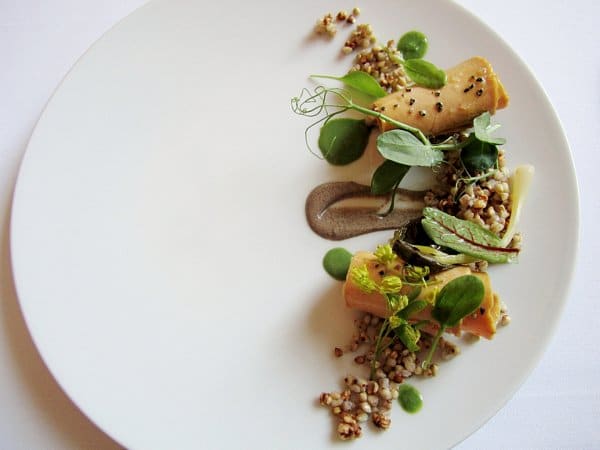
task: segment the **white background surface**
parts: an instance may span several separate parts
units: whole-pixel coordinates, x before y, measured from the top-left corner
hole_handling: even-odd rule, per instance
[[[580,184],[582,215],[580,251],[578,268],[564,316],[542,362],[512,400],[484,427],[459,446],[464,449],[491,448],[600,448],[600,362],[596,348],[600,338],[598,293],[600,282],[593,257],[599,253],[599,241],[593,237],[594,224],[600,219],[600,205],[593,182],[600,162],[600,140],[596,132],[600,114],[600,34],[596,22],[600,14],[600,6],[592,0],[536,2],[460,0],[461,4],[472,10],[500,34],[529,64],[546,90],[561,118],[571,144]],[[0,209],[3,218],[0,224],[0,330],[0,449],[35,449],[118,448],[116,444],[86,419],[60,390],[48,372],[31,342],[20,313],[11,278],[7,235],[11,196],[19,163],[34,125],[51,93],[74,62],[104,31],[143,2],[139,0],[69,1],[0,0]]]

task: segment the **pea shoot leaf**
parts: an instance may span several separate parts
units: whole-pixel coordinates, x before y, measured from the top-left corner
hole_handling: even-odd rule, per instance
[[[392,161],[409,166],[422,166],[429,167],[434,166],[442,161],[444,157],[443,152],[423,143],[410,132],[403,130],[395,129],[380,134],[377,139],[377,148],[380,154],[385,158]]]
[[[473,125],[474,133],[476,137],[479,141],[484,142],[491,144],[498,145],[502,145],[506,143],[506,139],[502,138],[495,138],[491,136],[500,126],[499,124],[491,125],[491,117],[490,113],[486,111],[477,117],[473,121]]]

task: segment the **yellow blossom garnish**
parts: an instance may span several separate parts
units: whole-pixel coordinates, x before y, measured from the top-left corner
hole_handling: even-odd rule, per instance
[[[378,261],[382,264],[387,264],[393,261],[395,257],[392,248],[388,243],[384,245],[378,245],[376,250],[375,250],[374,254]]]
[[[429,275],[430,271],[429,267],[425,266],[423,267],[418,266],[406,265],[404,268],[404,276],[407,281],[414,282],[421,282],[426,286],[427,284],[425,278]]]
[[[394,314],[403,309],[408,305],[409,301],[408,297],[406,295],[390,294],[386,294],[387,301],[388,303],[388,307],[392,314]]]
[[[377,291],[378,289],[377,285],[371,278],[368,270],[366,264],[359,267],[352,268],[351,273],[351,278],[354,283],[359,287],[359,289],[365,293],[371,293]]]
[[[402,288],[402,281],[400,277],[392,275],[386,276],[382,279],[379,289],[381,293],[398,293]]]
[[[393,315],[394,316],[389,317],[389,323],[391,328],[393,329],[397,328],[403,324],[407,321],[397,316]]]

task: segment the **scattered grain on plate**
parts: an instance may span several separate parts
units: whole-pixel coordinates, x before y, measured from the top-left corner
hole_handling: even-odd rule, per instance
[[[414,376],[429,377],[435,376],[439,369],[438,364],[432,364],[425,371],[421,365],[424,354],[431,344],[431,336],[424,334],[420,342],[421,352],[411,352],[401,343],[397,343],[384,349],[375,361],[375,346],[380,329],[384,322],[378,317],[365,312],[354,320],[354,330],[350,343],[346,346],[346,352],[340,347],[334,347],[350,354],[356,364],[356,373],[347,374],[344,378],[341,391],[320,393],[319,404],[330,409],[335,422],[337,436],[343,440],[351,440],[362,436],[361,423],[371,420],[377,429],[386,430],[391,426],[390,414],[393,403],[399,396],[398,388],[405,380]],[[460,354],[460,349],[454,342],[441,338],[439,352],[443,360]],[[376,369],[373,378],[369,379],[372,361]]]
[[[337,32],[337,28],[335,24],[333,15],[330,13],[326,13],[322,18],[318,19],[315,25],[314,30],[315,33],[321,35],[326,35],[331,38],[334,37]]]
[[[373,45],[377,41],[374,36],[368,40],[363,40],[362,44],[364,49],[356,55],[353,66],[349,71],[362,71],[372,75],[387,92],[393,92],[398,91],[406,86],[409,82],[403,67],[396,62],[401,56],[400,52],[396,49],[395,40],[388,41],[386,45]],[[368,32],[372,33],[370,26]]]

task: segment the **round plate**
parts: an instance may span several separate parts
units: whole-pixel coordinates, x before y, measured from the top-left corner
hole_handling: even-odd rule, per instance
[[[352,315],[343,305],[339,285],[321,269],[321,256],[335,244],[312,234],[303,215],[307,192],[323,181],[354,178],[353,168],[332,169],[306,151],[303,132],[309,121],[292,113],[289,99],[314,84],[306,77],[312,73],[344,74],[352,61],[338,52],[351,27],[342,24],[334,41],[311,36],[313,23],[330,9],[317,0],[285,4],[271,0],[254,2],[153,1],[120,23],[89,50],[65,79],[46,108],[31,139],[17,182],[12,221],[12,253],[17,290],[27,324],[44,360],[64,390],[95,423],[128,448],[327,448],[335,441],[332,417],[315,403],[320,391],[338,389],[345,370],[353,370],[350,357],[333,359],[332,347],[350,342]],[[428,59],[445,68],[478,53],[493,63],[511,96],[511,107],[498,113],[510,166],[526,162],[536,166],[534,186],[521,218],[524,246],[518,265],[491,268],[493,284],[510,309],[514,322],[492,340],[464,346],[461,356],[442,365],[438,378],[417,382],[426,402],[420,414],[408,416],[397,405],[392,412],[393,427],[385,434],[367,430],[361,444],[383,448],[447,448],[473,432],[508,400],[539,360],[562,310],[572,271],[578,227],[577,190],[568,146],[552,106],[523,62],[490,30],[453,3],[380,0],[365,6],[359,21],[371,23],[382,42],[411,29],[423,30],[431,41]],[[378,232],[342,243],[350,250],[372,249],[390,235]],[[342,3],[334,7],[350,9],[355,5]]]

